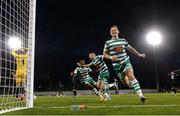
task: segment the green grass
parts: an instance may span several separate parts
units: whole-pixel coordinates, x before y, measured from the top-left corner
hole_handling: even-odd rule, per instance
[[[77,114],[85,115],[89,114],[94,115],[99,115],[97,114],[106,115],[120,115],[120,114],[124,115],[128,114],[129,115],[144,115],[148,114],[161,115],[169,115],[180,114],[180,93],[175,96],[171,94],[144,94],[147,98],[147,102],[144,104],[141,103],[136,95],[132,94],[127,94],[125,95],[116,95],[112,96],[112,100],[111,101],[103,102],[99,101],[99,98],[95,96],[80,96],[76,98],[70,97],[71,96],[65,97],[47,96],[41,97],[43,96],[39,97],[35,100],[34,108],[12,112],[6,113],[8,115],[38,115],[79,115]],[[85,110],[71,110],[69,106],[73,104],[83,104],[87,105],[87,109]]]

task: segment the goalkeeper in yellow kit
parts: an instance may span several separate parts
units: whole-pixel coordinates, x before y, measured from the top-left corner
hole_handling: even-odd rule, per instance
[[[26,48],[24,49],[20,48],[22,49],[18,49],[12,50],[12,54],[16,60],[16,69],[15,74],[13,74],[14,77],[16,81],[16,86],[19,87],[25,84],[26,81],[27,71],[28,55],[28,49]]]

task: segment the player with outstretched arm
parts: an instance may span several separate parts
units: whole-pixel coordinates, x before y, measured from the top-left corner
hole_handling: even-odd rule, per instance
[[[106,58],[111,60],[112,62],[113,67],[117,75],[120,79],[123,84],[129,87],[132,87],[135,91],[138,96],[139,96],[140,100],[144,103],[146,99],[143,94],[140,86],[139,83],[134,75],[133,68],[131,64],[130,59],[126,52],[126,50],[128,50],[132,53],[141,58],[145,58],[145,54],[142,54],[137,51],[128,43],[126,39],[122,38],[119,38],[119,31],[118,26],[114,25],[110,27],[110,35],[112,36],[110,40],[106,41],[103,52],[103,56]]]

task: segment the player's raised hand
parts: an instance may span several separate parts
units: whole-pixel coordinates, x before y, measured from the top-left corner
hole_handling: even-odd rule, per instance
[[[77,66],[81,67],[80,66],[82,65],[78,62],[77,61]]]
[[[140,58],[145,58],[147,56],[143,53],[138,55]]]

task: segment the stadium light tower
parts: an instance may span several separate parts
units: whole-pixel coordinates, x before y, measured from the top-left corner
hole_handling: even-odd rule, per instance
[[[160,33],[156,31],[151,31],[153,32],[149,32],[146,37],[148,43],[154,46],[154,47],[160,44],[161,44],[162,40],[162,37]]]
[[[152,31],[148,33],[146,37],[147,43],[153,46],[154,61],[155,76],[156,78],[156,88],[158,92],[159,90],[159,80],[157,66],[156,50],[156,47],[161,44],[162,40],[162,37],[160,32],[156,31]]]

